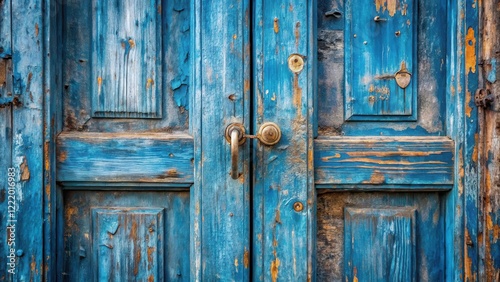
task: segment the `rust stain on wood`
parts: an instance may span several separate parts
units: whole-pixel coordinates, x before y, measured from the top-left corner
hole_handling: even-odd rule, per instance
[[[146,84],[146,89],[147,89],[151,88],[154,84],[154,80],[152,78],[148,78]]]
[[[293,103],[296,108],[297,108],[298,114],[298,118],[302,117],[301,116],[300,112],[301,114],[302,94],[302,89],[299,85],[299,81],[298,83],[299,78],[299,74],[297,73],[294,74],[293,87]]]
[[[39,26],[37,22],[35,25],[35,36],[38,37],[39,33]]]
[[[389,14],[391,17],[395,15],[397,10],[398,2],[397,0],[375,0],[375,4],[377,12],[383,12],[387,10],[389,13]]]
[[[466,35],[465,42],[465,61],[466,75],[470,72],[475,73],[476,71],[476,63],[477,59],[476,50],[476,41],[474,29],[470,26],[469,28]]]
[[[363,184],[381,184],[385,183],[385,175],[380,172],[376,171],[371,175],[370,180],[364,181],[363,180]]]
[[[26,181],[30,179],[30,171],[28,166],[26,157],[24,157],[23,161],[20,166],[21,176],[21,181]]]
[[[300,28],[301,24],[300,22],[296,22],[295,29],[294,28],[295,44],[296,48],[298,48],[300,40]]]
[[[470,91],[466,91],[465,104],[465,112],[466,116],[470,118],[471,117],[472,107],[470,105],[472,97],[471,93]]]
[[[243,257],[243,261],[244,267],[246,270],[249,266],[250,260],[249,254],[249,251],[245,248],[244,256]]]
[[[384,151],[386,152],[378,151],[370,151],[368,152],[347,152],[348,157],[349,156],[356,157],[365,157],[369,156],[380,157],[392,157],[396,156],[415,157],[437,155],[444,153],[444,151],[429,151],[425,152],[405,151]]]
[[[279,22],[278,18],[274,18],[274,32],[277,34],[279,31]]]
[[[64,162],[67,158],[67,152],[65,151],[61,151],[57,154],[57,158],[58,162]]]
[[[279,258],[276,257],[276,253],[275,255],[275,259],[271,262],[271,266],[270,268],[272,281],[275,282],[277,281],[278,277],[280,262]]]

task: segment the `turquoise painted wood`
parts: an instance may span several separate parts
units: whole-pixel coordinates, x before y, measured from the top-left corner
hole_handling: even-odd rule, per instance
[[[345,120],[416,120],[417,101],[416,88],[418,79],[416,70],[417,60],[417,51],[416,46],[418,19],[417,1],[402,1],[376,1],[374,6],[371,1],[346,1],[344,6],[345,12],[345,28],[344,32],[345,44],[345,85],[346,89],[345,98]]]
[[[312,127],[314,82],[315,72],[315,34],[314,30],[316,1],[264,1],[254,2],[254,76],[254,122],[253,131],[257,132],[260,125],[265,122],[275,122],[281,127],[282,135],[280,142],[273,146],[266,146],[258,142],[254,144],[253,222],[253,278],[257,281],[305,281],[314,280],[314,253],[315,224],[314,220],[315,208],[315,193],[313,185]],[[297,63],[292,55],[299,56],[305,63]]]
[[[227,126],[235,122],[243,124],[248,131],[251,123],[250,100],[251,91],[250,62],[250,34],[251,14],[250,1],[198,1],[191,1],[192,15],[192,37],[193,73],[191,81],[193,85],[192,100],[191,130],[194,138],[194,185],[191,191],[193,198],[192,212],[191,271],[193,281],[217,280],[224,281],[250,281],[251,260],[250,221],[251,213],[250,184],[251,174],[249,140],[240,147],[238,169],[240,173],[239,178],[235,180],[230,177],[231,165],[230,144],[225,140],[224,133]]]
[[[2,243],[15,235],[14,251],[0,243],[0,254],[12,254],[16,274],[8,274],[9,264],[0,263],[0,281],[419,281],[476,281],[483,271],[481,260],[478,181],[477,113],[471,94],[479,84],[477,63],[479,4],[474,1],[388,0],[229,1],[182,0],[172,1],[0,0],[0,182],[4,188],[13,182],[15,199],[10,198],[7,190],[0,191],[0,226],[9,226],[9,202],[15,203],[16,231],[0,232]],[[272,147],[251,138],[239,147],[238,180],[230,179],[231,153],[223,131],[234,122],[243,124],[248,134],[255,134],[265,121],[279,124],[283,138]],[[8,180],[9,167],[14,169],[14,179]]]

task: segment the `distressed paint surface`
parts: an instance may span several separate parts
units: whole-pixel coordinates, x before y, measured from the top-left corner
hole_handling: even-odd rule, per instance
[[[190,241],[189,222],[189,192],[157,192],[145,191],[140,193],[131,191],[123,193],[108,191],[66,191],[64,198],[67,207],[64,214],[64,220],[66,228],[64,232],[64,250],[65,262],[59,278],[72,281],[88,281],[89,278],[98,281],[104,280],[125,281],[137,280],[144,281],[190,281],[189,253],[186,247]]]
[[[64,92],[62,97],[64,117],[64,130],[70,131],[111,132],[152,131],[171,133],[188,129],[188,115],[191,65],[190,56],[190,0],[160,2],[156,1],[136,3],[139,7],[128,10],[122,7],[115,13],[111,2],[101,8],[110,7],[109,11],[99,10],[101,15],[106,17],[96,18],[99,13],[92,10],[93,5],[103,1],[87,1],[65,0],[62,6],[62,34],[64,55],[62,59]],[[124,117],[119,119],[111,118],[92,118],[93,110],[100,102],[95,99],[99,78],[95,72],[102,69],[106,71],[108,78],[101,76],[103,91],[109,87],[105,110],[115,111],[104,115]],[[103,50],[95,50],[97,41],[89,42],[99,31],[92,27],[99,23],[104,29],[101,33],[108,33],[113,23],[119,34],[106,37],[99,46],[105,46],[106,50],[119,52],[116,59],[112,58]],[[126,95],[120,89],[118,82],[125,87],[125,69],[119,69],[118,63],[124,63],[125,49],[129,50],[128,65],[128,74],[129,86],[133,84],[136,90]],[[131,17],[135,15],[137,19],[115,26],[121,21],[128,19],[127,15]],[[128,41],[132,33],[137,35],[133,42],[133,49]],[[118,35],[122,35],[126,40],[124,49]],[[102,65],[113,61],[118,62],[110,66]],[[127,103],[119,101],[131,96]],[[157,117],[162,119],[152,119],[146,117]],[[116,80],[114,80],[114,70],[116,70]],[[133,118],[123,119],[128,116]]]
[[[473,88],[477,86],[476,54],[477,46],[477,11],[478,3],[474,1],[463,1],[448,3],[444,1],[413,1],[414,13],[419,11],[412,23],[416,32],[413,45],[415,77],[411,79],[418,102],[415,121],[407,121],[403,116],[382,122],[372,120],[368,122],[346,120],[349,116],[343,105],[351,103],[348,92],[354,89],[346,75],[345,79],[341,74],[359,71],[354,63],[349,68],[350,56],[362,56],[364,48],[371,48],[369,40],[364,40],[360,46],[349,53],[352,41],[358,39],[359,32],[347,39],[345,30],[351,29],[347,3],[332,0],[320,5],[318,11],[318,101],[318,114],[319,136],[315,144],[315,180],[322,192],[336,189],[340,198],[355,195],[366,198],[366,203],[377,202],[377,195],[383,195],[386,202],[399,198],[394,191],[407,191],[407,197],[419,195],[425,199],[434,197],[435,193],[423,191],[442,190],[439,201],[442,210],[439,229],[443,232],[438,245],[442,247],[448,259],[446,264],[442,261],[429,264],[439,271],[434,280],[464,281],[466,275],[470,280],[477,279],[478,265],[477,207],[478,203],[477,168],[477,112],[473,104]],[[343,249],[337,249],[332,245],[321,245],[325,250],[318,249],[318,280],[344,280],[343,261],[338,258],[343,255]],[[382,12],[390,22],[391,15],[400,16],[398,1],[375,1],[356,11],[370,21],[359,21],[367,31],[377,15],[368,16],[371,10]],[[418,151],[409,143],[399,146],[391,141],[399,138],[413,140],[416,144],[440,139],[445,142],[437,146],[446,148],[443,155],[409,156],[405,152],[419,151],[427,153],[436,150],[423,146]],[[336,236],[343,236],[343,230],[319,223],[327,219],[327,214],[318,207],[318,242],[325,231],[336,230]],[[355,136],[360,143],[348,151],[361,154],[369,154],[369,158],[350,157],[342,150],[343,146],[350,147]],[[419,166],[425,164],[434,167],[431,174],[409,168],[421,157]],[[435,228],[429,221],[420,226],[425,233]],[[428,253],[422,256],[423,260],[436,259],[437,253]],[[333,200],[321,207],[326,211],[338,204]],[[386,191],[386,194],[360,194],[359,191]],[[383,151],[386,155],[373,156],[380,146],[387,146]],[[380,139],[381,143],[363,144],[365,139]],[[328,12],[337,9],[340,17],[328,17]],[[334,277],[321,269],[337,269]],[[388,169],[390,163],[397,164],[397,171]],[[353,273],[349,274],[354,281],[360,278]],[[332,264],[326,264],[332,257],[336,259]],[[378,21],[381,27],[388,22]],[[407,167],[410,174],[403,178],[406,171]],[[378,57],[382,56],[381,51],[376,51]],[[470,42],[465,39],[468,31]]]
[[[443,195],[437,192],[427,193],[410,193],[351,192],[347,193],[318,193],[317,281],[355,281],[354,276],[360,281],[413,281],[446,281],[444,274],[445,270],[445,258],[442,254],[445,236],[443,210]],[[400,212],[402,220],[406,229],[396,229],[396,221]],[[395,276],[390,280],[391,275],[400,275],[406,273],[410,279],[399,279]],[[393,248],[400,242],[400,248]],[[398,242],[398,237],[406,239]],[[391,262],[391,255],[396,261]],[[355,213],[354,217],[348,212]]]
[[[246,281],[250,279],[249,253],[251,249],[250,234],[250,184],[249,141],[239,147],[238,179],[230,178],[231,164],[230,144],[224,138],[225,129],[230,123],[237,122],[243,124],[250,134],[250,17],[250,1],[203,1],[191,1],[192,8],[193,58],[193,71],[192,80],[193,88],[191,130],[194,138],[195,164],[194,171],[195,183],[192,189],[192,240],[191,249],[192,259],[191,276],[194,281],[217,280],[226,281]]]
[[[482,87],[489,89],[495,97],[493,104],[488,108],[479,112],[479,118],[484,122],[480,125],[479,142],[484,145],[479,150],[479,163],[481,171],[481,178],[480,187],[482,187],[483,201],[481,208],[480,228],[479,233],[482,239],[479,243],[481,254],[479,264],[481,272],[479,278],[485,281],[500,281],[500,157],[500,79],[500,70],[498,62],[500,61],[500,8],[495,1],[483,1],[479,9],[483,16],[481,22],[482,30],[478,37],[480,58],[483,64],[478,70],[483,76]]]
[[[414,10],[419,12],[411,27],[417,28],[413,46],[415,63],[411,81],[416,88],[412,90],[418,99],[416,110],[417,121],[406,121],[402,118],[391,117],[392,120],[363,122],[345,121],[346,112],[343,105],[350,102],[344,98],[349,89],[349,81],[345,80],[344,72],[349,71],[345,63],[348,59],[349,46],[344,35],[347,12],[345,1],[337,0],[326,0],[318,2],[318,23],[317,52],[318,64],[318,87],[317,96],[319,101],[317,111],[319,131],[320,135],[353,135],[358,136],[377,135],[409,135],[413,136],[428,135],[446,135],[446,124],[443,114],[446,109],[446,93],[448,89],[446,79],[446,57],[447,31],[443,27],[447,25],[447,18],[442,15],[447,14],[447,4],[443,1],[419,1],[414,3]],[[374,1],[371,7],[364,9],[357,9],[358,13],[369,12],[373,8],[374,14],[370,17],[366,16],[368,22],[364,21],[358,22],[361,27],[373,25],[376,9]],[[393,75],[401,66],[399,60],[392,70],[387,70],[387,74]],[[338,11],[342,16],[338,18],[324,15],[331,11]],[[358,57],[362,56],[361,50],[352,49],[353,54]],[[378,22],[382,29],[388,22]],[[376,39],[370,46],[378,46]],[[392,19],[386,12],[384,18]],[[352,70],[356,70],[356,65],[352,64]],[[395,47],[391,46],[391,55]],[[401,17],[400,11],[395,16]],[[395,82],[392,78],[388,82]],[[390,34],[396,38],[395,33]],[[374,57],[381,56],[377,53]]]
[[[159,281],[163,280],[163,255],[165,251],[163,246],[164,218],[164,208],[148,208],[144,209],[128,208],[121,209],[113,208],[91,208],[92,220],[92,227],[89,234],[92,239],[92,254],[93,258],[92,265],[97,267],[94,270],[94,277],[95,281],[126,280]],[[84,251],[80,248],[80,258]]]
[[[162,114],[162,45],[161,41],[162,31],[161,3],[156,1],[135,2],[130,0],[115,2],[94,0],[92,4],[93,16],[92,33],[92,68],[91,72],[92,80],[92,117],[123,117],[160,118]]]
[[[315,184],[323,184],[358,185],[363,184],[386,185],[427,185],[435,188],[439,185],[448,185],[439,189],[450,189],[453,182],[453,153],[454,145],[452,140],[446,138],[414,137],[378,137],[374,138],[364,137],[347,138],[343,137],[320,139],[315,140]],[[418,187],[412,187],[408,189],[418,189]]]
[[[2,258],[0,268],[0,281],[42,281],[43,269],[43,228],[43,169],[42,165],[43,153],[42,149],[43,133],[43,104],[44,86],[42,74],[43,66],[43,52],[42,47],[43,35],[40,31],[43,21],[42,7],[40,1],[21,0],[19,1],[2,1],[0,8],[2,16],[2,22],[0,26],[1,47],[0,56],[2,60],[10,69],[0,75],[6,78],[6,84],[2,86],[2,90],[8,89],[12,96],[8,95],[7,100],[0,101],[0,127],[1,132],[0,137],[0,160],[0,187],[7,187],[8,183],[7,171],[12,167],[15,171],[14,182],[14,198],[8,198],[7,189],[0,190],[0,222],[4,229],[0,235]],[[15,251],[15,274],[7,273],[7,239],[11,236],[15,236],[15,246],[11,246]],[[15,232],[7,231],[8,207],[13,205],[17,222],[8,222],[15,225]]]
[[[416,264],[416,213],[412,208],[387,208],[383,209],[377,208],[357,208],[347,207],[344,211],[345,272],[347,281],[352,281],[355,277],[361,281],[417,281],[415,268]]]
[[[316,1],[256,1],[254,5],[254,34],[255,58],[254,73],[256,77],[254,84],[254,133],[262,123],[270,121],[278,124],[282,132],[282,139],[275,146],[265,146],[259,143],[254,144],[254,151],[255,174],[253,198],[254,202],[253,257],[253,278],[257,281],[313,281],[314,217],[315,212],[312,167],[313,163],[312,144],[313,89],[315,70],[314,42],[315,34],[314,30]],[[300,72],[289,68],[288,60],[293,53],[303,57],[305,64]],[[297,203],[304,208],[294,209]]]
[[[154,133],[128,134],[64,133],[59,136],[57,143],[57,168],[58,172],[57,181],[64,182],[66,186],[75,182],[79,183],[88,182],[106,182],[117,183],[121,182],[158,183],[193,183],[193,141],[189,135],[169,135]]]
[[[345,102],[345,120],[416,120],[417,94],[417,64],[416,35],[418,13],[416,8],[418,1],[393,0],[391,1],[376,1],[375,5],[370,5],[372,1],[346,1],[345,6],[346,21],[345,26],[345,79],[346,83]],[[403,75],[407,81],[401,88],[398,77]],[[405,71],[404,75],[401,71]]]

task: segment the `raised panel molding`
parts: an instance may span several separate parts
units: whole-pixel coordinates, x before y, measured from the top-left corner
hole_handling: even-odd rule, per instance
[[[415,210],[411,208],[389,208],[385,209],[367,208],[350,208],[345,208],[345,235],[344,240],[345,264],[344,268],[347,281],[416,281],[416,270]]]
[[[105,1],[93,0],[93,7],[94,15],[93,19],[92,80],[92,117],[119,118],[162,118],[161,56],[161,10],[160,5],[156,0],[146,1],[125,0],[117,1]]]
[[[417,104],[417,32],[417,1],[402,0],[386,1],[360,1],[348,0],[345,5],[346,13],[345,38],[345,73],[346,85],[345,116],[346,120],[387,120],[400,121],[416,120]]]
[[[164,266],[163,259],[164,254],[163,241],[164,226],[163,219],[164,208],[92,208],[93,264],[95,281],[163,281]]]

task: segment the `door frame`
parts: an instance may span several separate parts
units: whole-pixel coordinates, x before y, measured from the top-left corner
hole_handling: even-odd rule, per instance
[[[62,246],[58,246],[57,237],[62,236],[62,230],[57,229],[57,222],[63,219],[56,217],[62,193],[55,180],[55,164],[56,136],[61,130],[61,95],[63,87],[61,80],[60,56],[62,52],[60,27],[62,0],[23,0],[24,7],[31,7],[28,18],[28,9],[17,11],[25,16],[26,22],[16,27],[17,30],[32,30],[33,34],[14,34],[15,47],[31,51],[19,53],[22,57],[16,58],[15,50],[13,62],[17,72],[23,74],[31,72],[33,79],[31,83],[33,102],[28,101],[27,95],[21,95],[22,106],[13,112],[13,122],[28,117],[44,120],[19,129],[19,132],[32,138],[29,149],[26,145],[14,153],[23,155],[30,165],[30,179],[22,183],[23,190],[31,194],[29,205],[21,206],[19,212],[25,218],[40,218],[42,222],[36,222],[35,229],[26,227],[26,236],[19,237],[19,245],[23,247],[25,254],[19,259],[18,272],[31,273],[34,281],[54,281],[60,261],[57,255]],[[479,181],[478,151],[475,137],[478,131],[477,110],[474,104],[473,94],[478,87],[478,53],[480,49],[479,30],[479,2],[472,0],[463,0],[455,1],[447,0],[448,10],[447,88],[447,133],[455,142],[455,182],[453,190],[446,195],[446,249],[446,278],[453,281],[481,278],[481,258],[478,239],[479,233]],[[191,263],[196,275],[191,280],[201,280],[200,265],[196,263],[195,258],[191,258]],[[201,85],[195,84],[193,88],[193,99],[202,99]],[[313,271],[315,262],[312,251],[308,259]],[[192,202],[202,202],[199,194],[193,193]],[[23,171],[22,164],[13,162],[14,168]],[[308,239],[315,245],[315,235],[313,231]],[[314,28],[315,22],[308,21],[309,31]],[[192,16],[191,26],[197,26],[196,17]],[[38,228],[42,229],[43,239],[39,232],[32,232]],[[199,5],[203,0],[194,0],[193,5]],[[315,222],[315,214],[311,213],[310,221]],[[20,77],[26,84],[28,75]],[[309,63],[314,64],[313,59]]]

